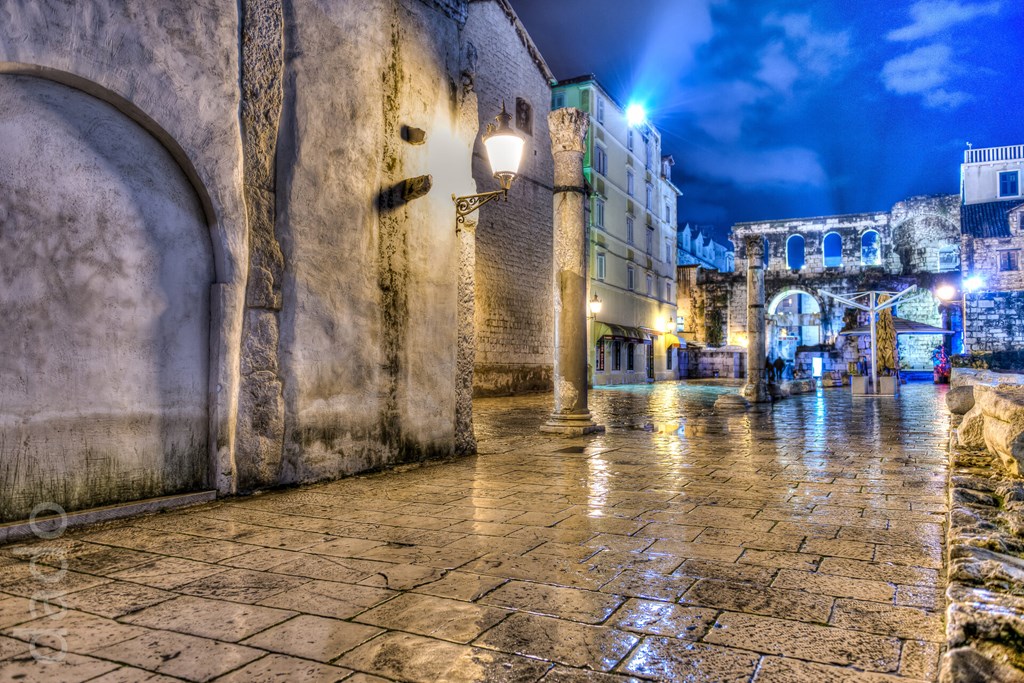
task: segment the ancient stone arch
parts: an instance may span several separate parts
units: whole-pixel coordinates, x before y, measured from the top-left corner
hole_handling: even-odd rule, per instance
[[[211,305],[210,289],[225,273],[227,243],[208,195],[185,151],[144,112],[111,91],[66,72],[23,64],[0,63],[0,87],[10,91],[0,102],[0,128],[9,127],[0,166],[0,211],[6,245],[0,252],[1,301],[11,316],[5,334],[0,429],[7,463],[18,460],[19,474],[0,475],[1,521],[26,515],[28,502],[42,498],[72,509],[206,487],[212,473],[214,392],[210,390],[224,340]]]

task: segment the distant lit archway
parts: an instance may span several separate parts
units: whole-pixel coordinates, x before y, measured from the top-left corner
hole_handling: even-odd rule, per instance
[[[766,310],[767,328],[767,356],[772,360],[780,358],[786,363],[788,373],[792,372],[791,368],[799,349],[806,347],[817,347],[822,342],[821,325],[821,304],[817,297],[808,291],[796,288],[787,288],[772,297]]]

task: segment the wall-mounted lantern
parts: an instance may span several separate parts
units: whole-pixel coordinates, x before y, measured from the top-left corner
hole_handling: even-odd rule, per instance
[[[482,205],[501,196],[507,201],[507,194],[518,173],[525,145],[525,139],[509,125],[512,119],[503,102],[501,113],[496,117],[497,125],[488,124],[486,134],[482,137],[493,176],[498,182],[501,189],[494,191],[460,197],[453,194],[452,198],[456,205],[457,223],[464,223],[465,217],[477,210]]]
[[[603,307],[603,303],[596,293],[588,303],[589,310],[591,314],[591,317],[596,318],[601,312]]]

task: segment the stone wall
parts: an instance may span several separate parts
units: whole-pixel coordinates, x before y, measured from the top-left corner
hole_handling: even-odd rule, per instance
[[[696,374],[691,376],[702,378],[724,378],[741,379],[745,377],[746,353],[740,349],[724,347],[719,349],[702,349],[696,355]]]
[[[469,4],[469,15],[464,34],[473,61],[462,85],[477,93],[481,130],[492,122],[504,103],[514,117],[513,125],[527,138],[523,162],[507,202],[493,202],[481,208],[476,233],[476,358],[473,387],[475,395],[505,395],[529,391],[544,391],[552,388],[553,339],[552,266],[553,205],[552,200],[553,161],[548,126],[552,75],[506,0],[475,0]],[[474,148],[473,173],[481,192],[497,188],[481,141]]]
[[[709,329],[721,323],[723,343],[746,343],[746,277],[747,259],[742,240],[749,235],[761,235],[767,240],[769,264],[765,272],[766,306],[788,292],[802,292],[814,297],[820,308],[821,339],[825,345],[824,370],[846,370],[846,366],[868,350],[860,339],[837,337],[844,326],[845,308],[819,292],[847,294],[872,290],[900,291],[915,284],[924,293],[899,307],[898,315],[912,320],[942,327],[938,301],[930,292],[940,282],[959,282],[959,270],[939,270],[939,247],[956,247],[959,243],[959,201],[956,195],[911,198],[895,205],[887,212],[743,223],[733,226],[732,241],[737,245],[735,273],[719,273],[698,268],[695,288],[683,279],[693,277],[679,268],[680,305],[690,312],[695,340],[706,343]],[[900,341],[901,359],[907,368],[931,370],[931,352],[942,341],[939,336],[903,337]],[[861,236],[872,230],[879,232],[880,260],[878,265],[861,264]],[[805,239],[805,266],[797,271],[787,267],[787,240],[797,234]],[[842,245],[842,264],[825,267],[823,242],[829,234],[838,234]]]
[[[456,440],[459,256],[451,194],[473,194],[472,154],[480,120],[476,94],[460,87],[473,59],[463,28],[469,12],[463,0],[370,0],[363,2],[248,0],[242,3],[90,0],[78,3],[46,1],[5,5],[0,30],[0,219],[24,232],[23,249],[0,249],[0,276],[19,283],[13,321],[0,329],[0,344],[40,356],[38,363],[6,354],[0,381],[0,444],[20,443],[27,428],[37,445],[19,479],[0,471],[0,500],[17,502],[0,511],[0,521],[24,515],[33,503],[48,499],[70,509],[205,486],[227,493],[337,476],[452,451]],[[405,179],[430,175],[426,196],[404,195]],[[51,341],[32,350],[20,330],[39,325]],[[46,485],[81,470],[83,486],[68,480],[67,495]],[[66,421],[96,410],[92,432]],[[54,136],[32,133],[44,121]],[[507,20],[496,29],[516,35]]]
[[[942,658],[941,683],[961,681],[1024,681],[1024,664],[1020,644],[1024,636],[1024,592],[1022,586],[1024,559],[1024,485],[1020,477],[1020,466],[1024,456],[1024,380],[1023,376],[954,368],[947,400],[953,428],[950,444],[949,509],[946,544],[948,585],[946,596],[947,651]]]
[[[966,347],[975,352],[1014,350],[1024,347],[1024,291],[994,291],[967,295],[966,305],[967,321]]]

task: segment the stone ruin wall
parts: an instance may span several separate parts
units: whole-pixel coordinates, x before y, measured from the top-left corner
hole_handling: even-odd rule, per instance
[[[506,0],[475,0],[470,3],[465,35],[472,62],[462,85],[477,94],[481,129],[492,122],[504,103],[514,118],[512,124],[527,139],[523,162],[507,202],[493,202],[481,208],[476,233],[476,358],[474,370],[474,395],[493,396],[552,390],[554,327],[552,291],[553,218],[552,187],[554,168],[548,124],[551,98],[550,73]],[[478,140],[473,155],[473,175],[481,192],[496,189],[482,143]]]
[[[152,363],[157,351],[141,360],[79,343],[90,355],[67,366],[40,366],[56,378],[90,367],[116,368],[120,376],[189,376],[201,423],[193,442],[201,485],[227,493],[322,479],[452,451],[457,436],[455,398],[459,261],[451,194],[473,194],[472,152],[479,125],[476,95],[460,88],[469,60],[463,27],[469,13],[463,0],[379,0],[363,3],[324,3],[313,0],[247,0],[236,7],[206,0],[183,4],[166,0],[69,3],[50,1],[9,6],[0,34],[0,95],[10,98],[9,79],[32,77],[95,99],[107,120],[98,133],[134,126],[162,148],[194,194],[195,214],[208,230],[207,265],[157,282],[167,293],[200,286],[191,311],[210,326],[185,368]],[[22,502],[0,512],[0,520],[22,517],[31,501],[46,498],[72,509],[176,491],[162,464],[181,457],[180,447],[158,435],[153,457],[145,461],[135,428],[111,427],[126,445],[104,456],[102,473],[78,463],[99,462],[33,414],[0,416],[0,442],[17,442],[27,423],[46,447],[33,454],[29,478],[0,475],[0,499]],[[6,154],[0,164],[0,218],[47,225],[26,234],[50,235],[74,176],[57,173],[55,190],[37,203],[12,208],[15,155]],[[128,405],[71,389],[69,413],[109,403],[110,426],[128,413]],[[0,272],[7,277],[33,267],[23,283],[42,277],[38,267],[7,250],[0,252]],[[40,382],[27,390],[5,380],[0,387],[0,406],[18,390],[43,405],[58,405]],[[404,179],[432,174],[432,191],[410,202],[401,197]],[[80,335],[137,334],[127,323],[105,329],[100,317],[82,323]],[[63,321],[67,302],[55,301],[49,308],[25,312],[26,320]],[[155,398],[155,424],[167,424],[176,410],[168,394]],[[135,192],[127,175],[104,179],[111,197]],[[51,145],[34,150],[43,169],[66,162]],[[124,321],[161,305],[127,299]],[[132,239],[148,239],[146,223],[119,222]],[[133,134],[102,138],[111,149],[135,144]],[[78,493],[69,497],[45,485],[54,477]],[[128,342],[155,350],[163,341],[136,336]],[[64,111],[62,125],[77,126],[79,107]],[[75,217],[86,227],[102,219],[101,211]],[[9,325],[0,334],[5,349],[17,345]],[[405,131],[424,130],[424,145],[412,144]],[[4,143],[35,138],[9,129]],[[147,380],[138,385],[159,392],[165,384]],[[0,126],[24,121],[6,113]],[[129,292],[108,282],[105,293]],[[168,257],[154,239],[156,260]]]
[[[845,308],[817,295],[818,289],[840,293],[874,290],[900,291],[913,284],[928,292],[941,282],[959,282],[959,271],[938,273],[939,247],[959,245],[959,196],[912,197],[897,204],[888,212],[736,224],[730,237],[737,246],[735,273],[725,273],[701,270],[697,274],[698,287],[685,301],[690,310],[702,311],[703,316],[694,316],[695,340],[706,343],[709,312],[712,307],[720,308],[723,327],[722,336],[728,342],[746,334],[746,254],[742,245],[745,235],[758,234],[767,237],[769,264],[765,272],[766,306],[779,294],[788,290],[797,290],[814,295],[822,309],[822,337],[826,340],[842,331]],[[930,369],[932,349],[940,343],[937,336],[903,337],[900,344],[901,358],[915,368]],[[867,343],[852,337],[838,337],[834,352],[824,359],[824,370],[847,370],[848,363],[867,353]],[[903,305],[897,314],[919,322],[941,326],[937,299],[926,295]],[[881,265],[861,266],[861,236],[868,230],[878,230],[881,250]],[[805,238],[805,266],[797,272],[786,268],[786,246],[789,236],[800,234]],[[825,268],[822,242],[826,235],[835,232],[842,238],[842,266]],[[808,356],[802,363],[809,368],[811,360]]]

